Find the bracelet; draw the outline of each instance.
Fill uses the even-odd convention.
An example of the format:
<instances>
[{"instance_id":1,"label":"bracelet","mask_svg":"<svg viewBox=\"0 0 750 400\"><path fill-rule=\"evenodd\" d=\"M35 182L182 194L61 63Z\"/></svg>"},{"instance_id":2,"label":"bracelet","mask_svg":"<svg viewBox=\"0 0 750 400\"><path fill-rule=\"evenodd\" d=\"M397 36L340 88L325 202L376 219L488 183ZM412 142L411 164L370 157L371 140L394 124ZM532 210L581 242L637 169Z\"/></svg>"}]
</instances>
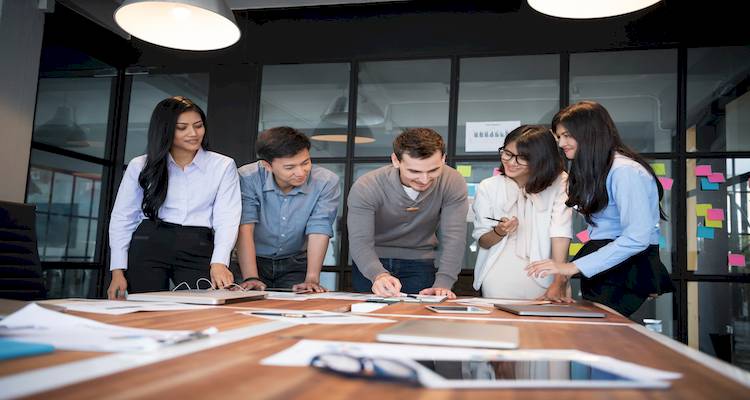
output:
<instances>
[{"instance_id":1,"label":"bracelet","mask_svg":"<svg viewBox=\"0 0 750 400\"><path fill-rule=\"evenodd\" d=\"M501 238L505 236L506 235L502 235L496 231L496 227L493 227L492 229L495 234Z\"/></svg>"},{"instance_id":2,"label":"bracelet","mask_svg":"<svg viewBox=\"0 0 750 400\"><path fill-rule=\"evenodd\" d=\"M244 283L252 281L258 281L262 283L262 280L257 277L248 277L241 282Z\"/></svg>"}]
</instances>

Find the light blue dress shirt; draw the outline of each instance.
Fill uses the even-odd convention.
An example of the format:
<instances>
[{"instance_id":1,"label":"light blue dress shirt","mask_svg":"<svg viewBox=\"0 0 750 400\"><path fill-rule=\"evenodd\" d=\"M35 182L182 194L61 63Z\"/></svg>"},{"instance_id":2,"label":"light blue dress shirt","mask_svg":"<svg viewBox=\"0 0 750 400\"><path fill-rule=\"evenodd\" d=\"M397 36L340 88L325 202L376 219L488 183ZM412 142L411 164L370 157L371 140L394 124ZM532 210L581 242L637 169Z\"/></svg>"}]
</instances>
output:
<instances>
[{"instance_id":1,"label":"light blue dress shirt","mask_svg":"<svg viewBox=\"0 0 750 400\"><path fill-rule=\"evenodd\" d=\"M597 225L588 227L590 239L612 239L614 241L594 252L573 262L586 277L591 277L616 265L644 250L651 244L659 244L659 223L660 219L658 190L653 177L642 165L617 153L606 180L606 185L609 201L605 209L592 215L592 221Z\"/></svg>"},{"instance_id":2,"label":"light blue dress shirt","mask_svg":"<svg viewBox=\"0 0 750 400\"><path fill-rule=\"evenodd\" d=\"M200 149L192 161L184 170L177 165L171 155L168 156L168 189L165 201L159 210L158 216L163 221L186 226L196 226L212 228L214 232L214 248L210 262L229 265L230 255L236 241L241 211L241 200L236 165L232 159L220 154ZM111 217L109 230L111 255L110 269L127 269L128 251L133 232L145 217L141 208L143 196L143 191L138 182L138 178L146 162L146 154L133 159L128 165L120 185Z\"/></svg>"},{"instance_id":3,"label":"light blue dress shirt","mask_svg":"<svg viewBox=\"0 0 750 400\"><path fill-rule=\"evenodd\" d=\"M338 175L314 164L307 180L303 185L294 188L286 194L278 187L272 174L257 162L243 166L239 170L242 199L242 211L241 224L255 224L254 233L254 240L257 256L275 259L284 258L297 254L306 249L306 237L310 234L323 234L333 237L333 224L337 214L340 192Z\"/></svg>"}]
</instances>

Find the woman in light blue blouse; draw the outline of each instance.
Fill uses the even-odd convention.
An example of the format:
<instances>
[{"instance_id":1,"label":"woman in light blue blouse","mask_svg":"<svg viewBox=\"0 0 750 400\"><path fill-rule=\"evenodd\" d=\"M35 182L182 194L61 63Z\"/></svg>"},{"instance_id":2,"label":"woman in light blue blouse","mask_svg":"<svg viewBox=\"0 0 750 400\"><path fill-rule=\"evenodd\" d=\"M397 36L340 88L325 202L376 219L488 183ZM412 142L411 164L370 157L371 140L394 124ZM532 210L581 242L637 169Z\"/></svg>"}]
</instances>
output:
<instances>
[{"instance_id":1,"label":"woman in light blue blouse","mask_svg":"<svg viewBox=\"0 0 750 400\"><path fill-rule=\"evenodd\" d=\"M645 300L674 290L669 275L659 258L658 246L659 236L659 221L665 217L660 205L663 189L655 174L645 160L622 142L612 119L604 107L594 101L581 101L558 112L552 120L552 130L570 163L567 206L573 207L586 218L590 239L568 264L545 260L532 263L526 269L530 276L543 277L553 273L568 276L581 273L581 295L586 299L606 305L627 316L635 312Z\"/></svg>"}]
</instances>

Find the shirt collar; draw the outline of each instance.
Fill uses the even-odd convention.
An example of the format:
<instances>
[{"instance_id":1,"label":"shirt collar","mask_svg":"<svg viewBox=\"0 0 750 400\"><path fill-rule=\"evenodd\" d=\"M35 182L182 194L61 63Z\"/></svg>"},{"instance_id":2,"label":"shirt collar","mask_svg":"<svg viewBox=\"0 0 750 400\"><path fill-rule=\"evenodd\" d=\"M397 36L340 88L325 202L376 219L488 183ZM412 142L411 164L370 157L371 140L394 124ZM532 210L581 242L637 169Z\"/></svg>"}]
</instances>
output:
<instances>
[{"instance_id":1,"label":"shirt collar","mask_svg":"<svg viewBox=\"0 0 750 400\"><path fill-rule=\"evenodd\" d=\"M187 166L194 165L202 172L206 172L207 156L207 152L201 147L197 152L193 159ZM170 152L168 152L168 161L176 167L181 168L176 162Z\"/></svg>"}]
</instances>

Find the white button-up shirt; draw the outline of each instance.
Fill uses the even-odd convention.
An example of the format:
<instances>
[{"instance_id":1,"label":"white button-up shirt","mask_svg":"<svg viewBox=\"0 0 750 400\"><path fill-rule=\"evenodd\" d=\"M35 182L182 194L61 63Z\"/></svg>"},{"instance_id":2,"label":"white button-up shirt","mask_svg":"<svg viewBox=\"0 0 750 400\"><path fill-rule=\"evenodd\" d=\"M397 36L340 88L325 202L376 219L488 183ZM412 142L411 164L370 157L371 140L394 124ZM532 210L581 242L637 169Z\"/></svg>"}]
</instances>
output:
<instances>
[{"instance_id":1,"label":"white button-up shirt","mask_svg":"<svg viewBox=\"0 0 750 400\"><path fill-rule=\"evenodd\" d=\"M233 159L220 154L200 149L192 161L183 169L177 165L172 156L168 154L168 188L166 198L158 213L159 218L164 221L185 226L200 226L210 228L214 230L214 247L211 262L229 265L230 255L236 241L242 206L237 169ZM133 232L145 217L141 208L143 196L143 190L138 182L138 178L146 162L146 154L132 159L124 174L111 215L109 231L111 256L110 269L126 269L128 264L128 251Z\"/></svg>"}]
</instances>

